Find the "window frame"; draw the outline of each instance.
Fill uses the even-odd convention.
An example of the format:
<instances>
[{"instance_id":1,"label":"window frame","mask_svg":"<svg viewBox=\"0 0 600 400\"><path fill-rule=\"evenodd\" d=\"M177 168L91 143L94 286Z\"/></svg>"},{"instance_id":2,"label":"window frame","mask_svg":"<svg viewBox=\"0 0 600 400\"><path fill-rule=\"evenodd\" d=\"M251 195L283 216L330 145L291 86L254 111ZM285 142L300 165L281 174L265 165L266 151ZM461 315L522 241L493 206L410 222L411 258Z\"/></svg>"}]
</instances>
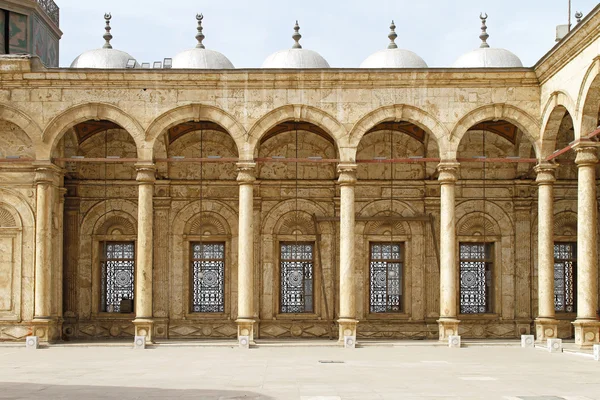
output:
<instances>
[{"instance_id":1,"label":"window frame","mask_svg":"<svg viewBox=\"0 0 600 400\"><path fill-rule=\"evenodd\" d=\"M554 311L559 317L564 316L568 317L576 315L577 311L577 246L577 242L576 238L572 237L567 238L563 238L555 239L553 243L553 249L558 244L569 244L573 246L573 259L569 260L573 262L573 292L574 296L573 303L573 311L561 311L557 310L555 305ZM556 285L554 285L554 291L553 295L556 296ZM557 260L556 258L553 258L554 264L555 265ZM553 278L554 276L554 268L553 270ZM568 260L560 260L563 261L570 261Z\"/></svg>"},{"instance_id":2,"label":"window frame","mask_svg":"<svg viewBox=\"0 0 600 400\"><path fill-rule=\"evenodd\" d=\"M226 240L216 240L213 239L209 240L188 240L188 258L189 280L188 301L187 314L192 315L220 316L225 314L227 309L227 274L228 270L227 265L227 259L228 245ZM223 258L218 261L223 261L223 285L222 289L223 303L223 311L215 312L209 312L195 311L193 310L194 304L193 295L194 297L194 274L193 263L196 261L204 261L207 259L194 259L193 255L194 251L192 247L196 244L223 244Z\"/></svg>"},{"instance_id":3,"label":"window frame","mask_svg":"<svg viewBox=\"0 0 600 400\"><path fill-rule=\"evenodd\" d=\"M93 316L99 316L103 318L122 319L130 319L135 316L135 299L137 295L137 287L136 283L137 275L137 259L138 255L137 240L137 235L94 235L93 240L94 244L92 258L97 270L94 275L96 284L92 285L97 287L92 292L97 294L93 299ZM129 313L113 312L103 311L102 296L103 287L102 286L102 264L105 260L104 243L133 243L134 247L134 281L133 285L134 299L134 303L133 312Z\"/></svg>"},{"instance_id":4,"label":"window frame","mask_svg":"<svg viewBox=\"0 0 600 400\"><path fill-rule=\"evenodd\" d=\"M460 317L465 319L474 318L480 318L486 316L493 318L497 316L497 310L498 300L496 297L500 291L496 284L498 280L498 274L501 267L497 261L502 257L498 253L500 245L498 247L499 240L494 240L493 236L483 241L483 237L457 238L456 258L457 262L457 313ZM461 277L461 264L463 260L460 254L460 246L464 244L469 245L483 244L491 247L489 251L490 259L483 260L486 264L486 271L488 263L490 266L489 270L490 274L489 291L487 297L489 304L486 304L486 312L476 313L463 313L461 306L461 290L462 286Z\"/></svg>"},{"instance_id":5,"label":"window frame","mask_svg":"<svg viewBox=\"0 0 600 400\"><path fill-rule=\"evenodd\" d=\"M319 293L321 292L320 267L317 262L318 258L316 254L317 247L316 238L312 235L298 235L297 240L295 235L280 235L274 242L277 263L274 269L275 276L274 283L274 290L276 291L273 296L275 303L275 319L313 319L318 317L320 309L320 297ZM284 244L308 244L312 245L312 264L313 268L312 281L313 288L312 292L313 302L313 311L298 313L284 313L281 309L282 301L281 262L281 246Z\"/></svg>"},{"instance_id":6,"label":"window frame","mask_svg":"<svg viewBox=\"0 0 600 400\"><path fill-rule=\"evenodd\" d=\"M381 316L385 315L396 316L401 316L406 315L406 274L406 263L405 261L407 257L406 252L406 241L398 240L399 241L369 240L367 243L368 263L367 268L367 273L365 281L368 282L367 297L367 304L368 314L375 316ZM373 256L372 247L378 244L383 245L388 244L392 245L397 243L400 247L400 258L399 262L401 265L401 287L400 310L396 312L392 311L380 312L373 312L371 309L372 304L371 303L371 265L373 261ZM393 260L385 260L387 263Z\"/></svg>"},{"instance_id":7,"label":"window frame","mask_svg":"<svg viewBox=\"0 0 600 400\"><path fill-rule=\"evenodd\" d=\"M182 298L182 306L181 314L184 319L195 320L221 320L230 318L231 306L232 301L230 297L231 293L230 286L232 270L234 270L234 266L232 262L232 253L227 249L232 249L232 238L227 235L189 235L183 234L183 242L180 248L182 252L181 257L184 263L181 278L182 287L173 287L174 292L180 290ZM192 301L193 291L193 271L191 267L192 259L191 260L192 245L195 241L204 243L215 242L225 243L224 292L224 312L220 313L214 313L192 312L193 303ZM234 271L237 272L237 266Z\"/></svg>"}]
</instances>

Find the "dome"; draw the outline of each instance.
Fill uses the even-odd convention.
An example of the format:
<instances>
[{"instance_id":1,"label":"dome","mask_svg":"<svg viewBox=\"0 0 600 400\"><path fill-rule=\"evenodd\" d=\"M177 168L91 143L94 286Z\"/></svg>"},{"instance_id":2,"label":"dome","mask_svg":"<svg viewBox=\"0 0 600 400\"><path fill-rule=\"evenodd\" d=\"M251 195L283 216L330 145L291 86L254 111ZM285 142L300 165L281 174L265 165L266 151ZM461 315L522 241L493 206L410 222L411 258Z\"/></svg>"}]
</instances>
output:
<instances>
[{"instance_id":1,"label":"dome","mask_svg":"<svg viewBox=\"0 0 600 400\"><path fill-rule=\"evenodd\" d=\"M129 60L134 60L134 66L139 66L137 62L131 55L123 51L113 49L110 41L113 37L110 32L111 28L110 26L111 14L105 14L104 18L106 22L105 31L106 31L103 37L106 41L102 48L87 51L78 56L72 63L70 67L73 68L87 68L110 69L123 69L127 67Z\"/></svg>"},{"instance_id":2,"label":"dome","mask_svg":"<svg viewBox=\"0 0 600 400\"><path fill-rule=\"evenodd\" d=\"M504 68L523 67L521 60L514 54L506 49L498 48L480 48L463 55L453 64L453 68Z\"/></svg>"},{"instance_id":3,"label":"dome","mask_svg":"<svg viewBox=\"0 0 600 400\"><path fill-rule=\"evenodd\" d=\"M411 51L398 48L395 42L397 35L395 32L396 27L393 20L390 26L391 31L388 36L390 42L388 48L377 52L368 57L360 66L362 68L427 68L428 66L422 58L415 53Z\"/></svg>"},{"instance_id":4,"label":"dome","mask_svg":"<svg viewBox=\"0 0 600 400\"><path fill-rule=\"evenodd\" d=\"M488 16L482 14L480 18L482 22L482 32L480 36L482 42L479 48L463 55L453 64L453 68L516 68L523 67L521 60L513 53L505 49L499 48L491 48L487 42L488 37L486 22Z\"/></svg>"},{"instance_id":5,"label":"dome","mask_svg":"<svg viewBox=\"0 0 600 400\"><path fill-rule=\"evenodd\" d=\"M117 69L122 68L122 69L126 68L128 61L134 57L125 52L110 48L101 48L98 49L87 51L78 56L72 63L70 67L73 68L82 68ZM135 66L138 66L137 61Z\"/></svg>"},{"instance_id":6,"label":"dome","mask_svg":"<svg viewBox=\"0 0 600 400\"><path fill-rule=\"evenodd\" d=\"M262 68L297 68L301 69L322 68L330 68L330 66L324 58L316 52L311 50L303 49L299 42L301 35L298 33L300 28L297 21L294 28L295 32L292 37L295 41L295 43L291 49L281 50L269 56L262 64Z\"/></svg>"},{"instance_id":7,"label":"dome","mask_svg":"<svg viewBox=\"0 0 600 400\"><path fill-rule=\"evenodd\" d=\"M233 69L234 67L230 60L222 54L213 50L206 49L202 42L205 38L202 25L203 15L199 13L196 17L198 24L196 38L199 41L196 47L182 52L173 57L172 68L205 69Z\"/></svg>"}]
</instances>

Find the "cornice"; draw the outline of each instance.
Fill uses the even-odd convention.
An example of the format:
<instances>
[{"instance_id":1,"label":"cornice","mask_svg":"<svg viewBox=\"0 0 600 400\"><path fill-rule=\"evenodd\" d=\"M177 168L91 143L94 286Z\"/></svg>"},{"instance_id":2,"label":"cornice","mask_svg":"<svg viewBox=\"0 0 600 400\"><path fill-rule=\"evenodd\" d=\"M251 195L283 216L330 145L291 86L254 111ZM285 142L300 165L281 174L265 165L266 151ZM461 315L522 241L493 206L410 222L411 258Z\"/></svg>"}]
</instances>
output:
<instances>
[{"instance_id":1,"label":"cornice","mask_svg":"<svg viewBox=\"0 0 600 400\"><path fill-rule=\"evenodd\" d=\"M539 80L540 84L543 84L564 67L568 63L584 50L595 40L600 36L600 3L559 42L536 63L533 68Z\"/></svg>"}]
</instances>

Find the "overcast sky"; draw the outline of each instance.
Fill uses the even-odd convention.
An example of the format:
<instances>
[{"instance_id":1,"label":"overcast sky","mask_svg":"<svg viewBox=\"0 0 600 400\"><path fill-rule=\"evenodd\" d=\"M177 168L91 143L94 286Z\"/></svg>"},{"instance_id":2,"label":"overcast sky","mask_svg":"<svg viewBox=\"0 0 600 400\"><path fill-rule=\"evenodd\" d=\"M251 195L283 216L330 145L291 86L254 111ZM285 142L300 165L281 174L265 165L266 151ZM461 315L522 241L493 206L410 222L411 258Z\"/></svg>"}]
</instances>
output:
<instances>
[{"instance_id":1,"label":"overcast sky","mask_svg":"<svg viewBox=\"0 0 600 400\"><path fill-rule=\"evenodd\" d=\"M357 67L369 54L387 47L390 20L396 20L399 47L415 51L432 67L450 66L460 55L479 46L480 23L479 12L488 12L489 44L493 47L501 47L509 49L521 58L525 66L533 66L554 44L556 24L567 24L569 0L283 0L55 0L60 7L63 36L61 41L60 66L68 66L77 55L86 50L102 47L103 42L104 12L112 12L113 47L128 52L140 62L151 62L174 56L181 51L195 46L196 23L195 16L198 11L204 14L205 47L224 53L237 68L258 68L269 54L291 46L294 21L298 18L301 29L303 47L319 52L333 67ZM593 0L573 0L573 13L579 10L587 14L599 3Z\"/></svg>"}]
</instances>

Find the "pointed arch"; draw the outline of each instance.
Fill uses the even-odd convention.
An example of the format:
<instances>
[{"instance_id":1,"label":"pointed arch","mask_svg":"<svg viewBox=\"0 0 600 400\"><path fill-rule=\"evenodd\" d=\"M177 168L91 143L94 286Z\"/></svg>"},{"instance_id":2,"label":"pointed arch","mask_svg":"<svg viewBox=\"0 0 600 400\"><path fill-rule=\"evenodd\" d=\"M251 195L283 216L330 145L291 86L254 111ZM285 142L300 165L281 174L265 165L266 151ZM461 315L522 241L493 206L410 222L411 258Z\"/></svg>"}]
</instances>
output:
<instances>
[{"instance_id":1,"label":"pointed arch","mask_svg":"<svg viewBox=\"0 0 600 400\"><path fill-rule=\"evenodd\" d=\"M196 104L194 103L181 106L170 110L166 112L154 119L148 128L147 132L146 145L149 149L153 149L157 139L161 137L171 128L183 123L193 121L208 121L219 125L226 130L236 143L238 156L240 156L245 147L246 132L243 126L231 115L219 108L210 105Z\"/></svg>"},{"instance_id":2,"label":"pointed arch","mask_svg":"<svg viewBox=\"0 0 600 400\"><path fill-rule=\"evenodd\" d=\"M451 133L450 140L451 146L455 155L462 139L470 128L482 122L489 121L505 120L517 126L529 140L533 145L537 158L540 154L539 145L540 134L541 128L539 122L529 114L522 110L514 106L506 104L490 104L492 105L483 106L473 110L464 116L454 127Z\"/></svg>"},{"instance_id":3,"label":"pointed arch","mask_svg":"<svg viewBox=\"0 0 600 400\"><path fill-rule=\"evenodd\" d=\"M311 123L322 129L332 137L338 151L345 146L347 139L347 129L337 119L324 111L314 107L305 105L286 105L271 111L257 121L248 132L248 152L246 156L252 157L255 153L262 137L274 127L281 123L291 121L301 121Z\"/></svg>"},{"instance_id":4,"label":"pointed arch","mask_svg":"<svg viewBox=\"0 0 600 400\"><path fill-rule=\"evenodd\" d=\"M144 130L137 120L119 108L113 105L104 103L87 103L74 106L62 112L53 118L44 130L40 158L49 160L54 149L67 130L82 122L93 120L105 120L113 122L128 132L136 144L138 157L145 158L146 151L144 140L145 135Z\"/></svg>"},{"instance_id":5,"label":"pointed arch","mask_svg":"<svg viewBox=\"0 0 600 400\"><path fill-rule=\"evenodd\" d=\"M409 105L397 104L398 105L385 106L372 111L356 122L349 134L349 147L357 148L364 135L371 129L380 123L394 121L404 121L409 122L419 127L427 132L436 142L440 152L449 134L447 128L443 125L432 115L423 110Z\"/></svg>"},{"instance_id":6,"label":"pointed arch","mask_svg":"<svg viewBox=\"0 0 600 400\"><path fill-rule=\"evenodd\" d=\"M575 105L573 101L568 94L563 91L555 91L549 98L543 110L543 120L541 132L542 133L541 142L541 156L546 157L553 153L556 147L556 142L560 127L565 114L568 113L572 118L574 117Z\"/></svg>"},{"instance_id":7,"label":"pointed arch","mask_svg":"<svg viewBox=\"0 0 600 400\"><path fill-rule=\"evenodd\" d=\"M577 106L576 110L577 114L576 116L578 123L574 124L575 128L575 140L579 139L583 136L586 136L590 133L595 130L598 125L600 106L600 55L594 59L594 60L586 72L581 86L579 92Z\"/></svg>"}]
</instances>

